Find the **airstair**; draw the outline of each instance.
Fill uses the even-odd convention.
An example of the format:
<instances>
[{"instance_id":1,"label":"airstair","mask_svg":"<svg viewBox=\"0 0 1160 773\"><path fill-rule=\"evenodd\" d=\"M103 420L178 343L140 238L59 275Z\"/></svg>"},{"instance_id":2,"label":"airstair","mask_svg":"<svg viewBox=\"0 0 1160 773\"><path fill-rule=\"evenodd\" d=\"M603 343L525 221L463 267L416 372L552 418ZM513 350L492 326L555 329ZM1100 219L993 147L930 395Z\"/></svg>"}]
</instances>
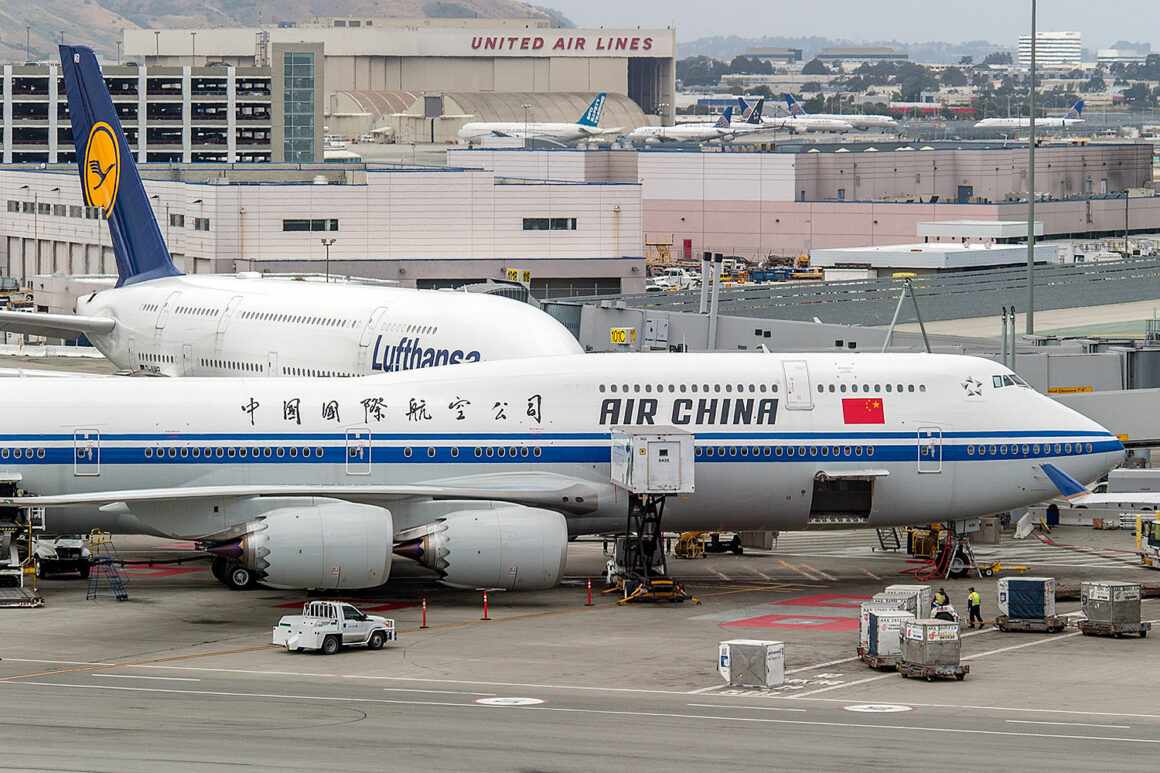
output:
<instances>
[{"instance_id":1,"label":"airstair","mask_svg":"<svg viewBox=\"0 0 1160 773\"><path fill-rule=\"evenodd\" d=\"M901 550L902 546L901 538L898 529L894 527L888 528L877 528L876 531L881 552Z\"/></svg>"},{"instance_id":2,"label":"airstair","mask_svg":"<svg viewBox=\"0 0 1160 773\"><path fill-rule=\"evenodd\" d=\"M96 528L88 538L91 552L89 581L86 600L94 600L104 597L111 597L119 601L128 601L127 583L120 571L121 562L110 535Z\"/></svg>"}]
</instances>

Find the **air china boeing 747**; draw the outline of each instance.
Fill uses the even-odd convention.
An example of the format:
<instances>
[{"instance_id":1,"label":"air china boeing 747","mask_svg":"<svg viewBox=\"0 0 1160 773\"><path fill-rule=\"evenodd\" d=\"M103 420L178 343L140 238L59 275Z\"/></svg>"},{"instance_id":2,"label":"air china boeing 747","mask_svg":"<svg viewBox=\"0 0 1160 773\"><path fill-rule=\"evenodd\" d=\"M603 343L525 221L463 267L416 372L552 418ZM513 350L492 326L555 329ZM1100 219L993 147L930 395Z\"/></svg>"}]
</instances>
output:
<instances>
[{"instance_id":1,"label":"air china boeing 747","mask_svg":"<svg viewBox=\"0 0 1160 773\"><path fill-rule=\"evenodd\" d=\"M56 530L106 529L196 540L215 555L214 575L235 589L261 582L273 587L334 589L376 587L389 579L394 555L418 561L455 587L544 588L561 578L569 535L621 530L625 522L628 495L610 482L610 439L614 427L670 425L694 434L695 493L672 498L664 510L664 529L801 530L823 525L891 526L1006 511L1050 498L1056 490L1044 467L1083 482L1095 480L1122 460L1122 443L1106 429L1035 391L994 361L959 356L899 354L717 354L580 355L462 365L354 379L139 379L13 380L0 394L0 480L13 481L0 504L51 508L47 522Z\"/></svg>"}]
</instances>

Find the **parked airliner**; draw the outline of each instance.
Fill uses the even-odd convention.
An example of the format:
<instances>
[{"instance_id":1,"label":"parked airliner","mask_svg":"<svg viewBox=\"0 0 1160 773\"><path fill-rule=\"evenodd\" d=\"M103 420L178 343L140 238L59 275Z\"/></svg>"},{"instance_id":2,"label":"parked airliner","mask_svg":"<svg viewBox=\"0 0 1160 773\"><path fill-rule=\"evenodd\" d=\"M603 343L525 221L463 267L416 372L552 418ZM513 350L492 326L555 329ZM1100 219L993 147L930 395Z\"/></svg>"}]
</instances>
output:
<instances>
[{"instance_id":1,"label":"parked airliner","mask_svg":"<svg viewBox=\"0 0 1160 773\"><path fill-rule=\"evenodd\" d=\"M670 126L644 126L636 128L625 137L631 142L651 144L674 142L690 142L729 141L740 135L753 132L755 128L742 123L734 123L732 119L733 108L729 105L715 123L687 123Z\"/></svg>"},{"instance_id":2,"label":"parked airliner","mask_svg":"<svg viewBox=\"0 0 1160 773\"><path fill-rule=\"evenodd\" d=\"M199 541L217 557L213 573L230 587L355 588L378 586L389 578L393 553L421 562L454 587L542 588L555 584L563 568L568 536L624 529L628 495L610 482L610 436L617 426L674 427L694 435L695 493L670 499L663 515L666 530L783 530L912 524L1007 511L1047 499L1056 492L1044 464L1082 481L1094 481L1121 461L1124 451L1116 435L1028 387L1009 370L988 360L947 354L582 354L484 363L353 379L138 379L14 380L0 392L0 480L12 482L0 504L48 508L48 527L66 531L97 527Z\"/></svg>"},{"instance_id":3,"label":"parked airliner","mask_svg":"<svg viewBox=\"0 0 1160 773\"><path fill-rule=\"evenodd\" d=\"M589 139L623 134L623 128L603 128L599 126L607 94L603 92L597 95L574 123L551 122L471 122L464 125L457 133L458 139L469 145L482 141L486 137L529 139L541 139L563 144Z\"/></svg>"},{"instance_id":4,"label":"parked airliner","mask_svg":"<svg viewBox=\"0 0 1160 773\"><path fill-rule=\"evenodd\" d=\"M898 125L896 120L890 116L867 114L815 114L807 113L800 103L796 101L792 95L787 93L785 97L787 109L791 117L799 119L824 120L836 121L849 124L858 129L896 129Z\"/></svg>"},{"instance_id":5,"label":"parked airliner","mask_svg":"<svg viewBox=\"0 0 1160 773\"><path fill-rule=\"evenodd\" d=\"M1048 117L1041 117L1036 119L1036 126L1043 128L1068 128L1086 123L1082 116L1085 109L1085 102L1081 99L1072 106L1064 116ZM1010 117L1008 118L989 118L981 120L975 124L975 128L1004 129L1018 129L1030 127L1030 117Z\"/></svg>"},{"instance_id":6,"label":"parked airliner","mask_svg":"<svg viewBox=\"0 0 1160 773\"><path fill-rule=\"evenodd\" d=\"M850 123L829 118L819 118L812 116L797 117L793 116L777 117L768 117L763 115L764 107L764 97L759 98L751 108L743 97L738 97L738 103L746 117L745 122L765 130L783 130L795 133L806 132L830 132L839 133L852 131L854 127Z\"/></svg>"},{"instance_id":7,"label":"parked airliner","mask_svg":"<svg viewBox=\"0 0 1160 773\"><path fill-rule=\"evenodd\" d=\"M85 202L104 210L111 233L119 275L117 286L79 299L76 315L0 311L0 330L65 338L83 335L121 370L171 376L352 376L493 359L582 352L576 339L556 320L529 305L497 296L352 284L307 282L266 278L256 273L184 276L174 265L157 224L94 55L88 48L61 46L61 57Z\"/></svg>"}]
</instances>

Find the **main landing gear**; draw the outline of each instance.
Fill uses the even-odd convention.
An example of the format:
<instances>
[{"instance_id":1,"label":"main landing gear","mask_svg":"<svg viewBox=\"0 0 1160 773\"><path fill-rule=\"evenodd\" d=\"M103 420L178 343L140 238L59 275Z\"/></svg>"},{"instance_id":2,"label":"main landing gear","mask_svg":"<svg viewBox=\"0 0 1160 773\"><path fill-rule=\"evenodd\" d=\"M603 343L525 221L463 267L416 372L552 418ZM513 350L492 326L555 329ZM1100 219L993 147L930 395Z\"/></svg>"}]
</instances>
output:
<instances>
[{"instance_id":1,"label":"main landing gear","mask_svg":"<svg viewBox=\"0 0 1160 773\"><path fill-rule=\"evenodd\" d=\"M217 580L232 590L247 590L256 587L258 583L256 575L251 569L216 555L211 561L211 572Z\"/></svg>"}]
</instances>

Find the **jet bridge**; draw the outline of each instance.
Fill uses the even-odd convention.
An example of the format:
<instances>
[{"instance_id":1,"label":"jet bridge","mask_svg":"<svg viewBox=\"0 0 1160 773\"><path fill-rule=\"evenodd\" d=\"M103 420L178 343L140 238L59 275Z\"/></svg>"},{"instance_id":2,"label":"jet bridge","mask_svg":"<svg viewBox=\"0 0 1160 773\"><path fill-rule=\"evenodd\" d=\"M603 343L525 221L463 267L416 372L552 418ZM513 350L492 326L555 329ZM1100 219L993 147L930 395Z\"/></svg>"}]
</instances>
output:
<instances>
[{"instance_id":1,"label":"jet bridge","mask_svg":"<svg viewBox=\"0 0 1160 773\"><path fill-rule=\"evenodd\" d=\"M629 493L625 536L618 538L608 580L623 589L623 602L638 600L661 600L682 601L687 597L683 590L668 577L662 525L665 501L669 496L694 493L694 436L689 432L672 427L651 426L647 427L613 427L612 432L611 459L611 477L613 484Z\"/></svg>"}]
</instances>

